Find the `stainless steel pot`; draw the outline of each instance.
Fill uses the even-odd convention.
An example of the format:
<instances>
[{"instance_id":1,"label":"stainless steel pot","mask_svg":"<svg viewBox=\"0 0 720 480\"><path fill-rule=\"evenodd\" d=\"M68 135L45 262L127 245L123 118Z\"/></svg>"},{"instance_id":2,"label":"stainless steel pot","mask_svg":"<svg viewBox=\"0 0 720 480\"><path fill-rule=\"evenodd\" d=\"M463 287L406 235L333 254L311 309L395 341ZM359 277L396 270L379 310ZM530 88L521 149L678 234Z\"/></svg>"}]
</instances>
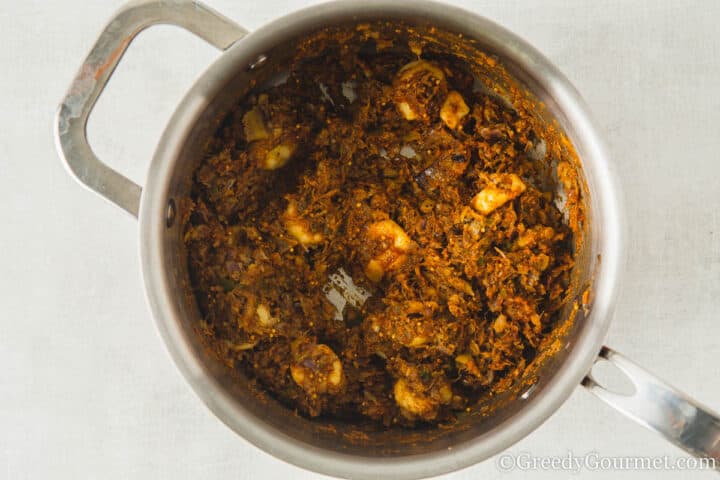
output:
<instances>
[{"instance_id":1,"label":"stainless steel pot","mask_svg":"<svg viewBox=\"0 0 720 480\"><path fill-rule=\"evenodd\" d=\"M580 383L602 399L694 455L707 457L720 463L720 419L709 411L603 344L612 315L623 259L622 213L613 168L587 110L578 93L552 64L522 39L486 19L451 6L419 0L396 2L392 0L339 1L309 8L281 18L251 33L196 1L139 0L123 7L106 27L78 73L58 111L56 122L57 147L66 166L79 181L139 219L141 259L146 291L158 328L177 366L198 395L223 422L252 443L283 460L325 474L356 478L417 478L449 472L487 459L521 439L549 417ZM433 25L477 40L486 52L495 55L544 104L571 140L581 160L590 212L587 264L582 277L591 283L593 304L589 312L580 312L562 350L549 361L533 387L489 416L467 419L462 427L438 436L427 432L369 432L361 442L347 435L350 426L311 421L291 414L274 402L261 403L204 352L192 329L198 314L194 300L186 293L188 280L179 225L175 220L175 199L187 194L201 139L209 134L257 69L267 62L282 61L284 45L313 30L345 21L393 19ZM144 28L157 24L174 24L191 31L224 51L188 92L176 110L160 140L143 189L103 163L93 154L85 134L86 121L97 99L130 42ZM625 395L603 388L589 373L598 358L614 363L633 382L635 392Z\"/></svg>"}]
</instances>

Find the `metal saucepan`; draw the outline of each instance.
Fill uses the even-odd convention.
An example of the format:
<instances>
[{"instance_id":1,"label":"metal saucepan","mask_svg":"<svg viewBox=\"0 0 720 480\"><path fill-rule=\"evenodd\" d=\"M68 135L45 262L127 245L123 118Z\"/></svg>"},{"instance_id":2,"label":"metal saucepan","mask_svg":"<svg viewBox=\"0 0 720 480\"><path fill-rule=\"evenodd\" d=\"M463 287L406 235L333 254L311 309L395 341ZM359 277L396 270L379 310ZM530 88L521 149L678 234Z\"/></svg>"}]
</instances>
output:
<instances>
[{"instance_id":1,"label":"metal saucepan","mask_svg":"<svg viewBox=\"0 0 720 480\"><path fill-rule=\"evenodd\" d=\"M338 1L309 8L281 18L251 33L196 1L139 0L122 8L106 27L80 69L58 111L56 121L57 147L70 172L82 183L139 219L141 257L146 293L160 332L176 364L199 396L222 421L247 440L279 458L308 469L330 475L357 478L417 478L449 472L487 459L529 434L562 405L579 383L614 407L694 455L713 458L720 466L720 420L717 416L603 344L612 315L623 259L623 221L613 169L596 129L579 94L553 65L526 42L485 18L451 6L419 0L396 2L392 0ZM188 277L181 238L182 228L175 219L175 201L188 193L201 142L247 87L249 78L264 64L282 60L293 40L321 27L347 22L395 18L414 24L429 24L477 40L485 52L496 56L548 110L572 142L581 161L586 187L584 194L590 214L582 283L591 284L592 309L581 309L561 349L542 369L535 384L489 415L469 416L457 428L442 432L391 429L351 435L353 426L299 417L271 399L261 402L206 353L194 332L198 311L188 287ZM173 24L191 31L223 51L181 101L164 132L151 163L144 189L104 164L93 154L86 137L86 121L97 99L132 39L143 29L156 24ZM626 395L608 389L597 383L589 373L597 360L606 359L624 372L634 385L634 393Z\"/></svg>"}]
</instances>

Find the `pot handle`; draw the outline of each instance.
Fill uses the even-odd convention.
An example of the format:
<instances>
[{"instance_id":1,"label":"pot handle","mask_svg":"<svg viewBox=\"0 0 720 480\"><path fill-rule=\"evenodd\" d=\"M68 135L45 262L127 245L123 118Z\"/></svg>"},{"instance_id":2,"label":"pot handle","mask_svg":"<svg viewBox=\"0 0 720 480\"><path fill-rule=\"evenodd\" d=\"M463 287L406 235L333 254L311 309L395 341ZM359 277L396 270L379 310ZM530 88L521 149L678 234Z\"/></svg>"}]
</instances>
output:
<instances>
[{"instance_id":1,"label":"pot handle","mask_svg":"<svg viewBox=\"0 0 720 480\"><path fill-rule=\"evenodd\" d=\"M609 390L594 379L591 371L582 382L583 386L611 406L647 428L661 434L668 440L694 456L708 459L712 468L720 469L720 416L658 378L624 356L608 347L604 346L601 350L595 363L606 360L615 366L631 380L635 390L632 394L626 395Z\"/></svg>"},{"instance_id":2,"label":"pot handle","mask_svg":"<svg viewBox=\"0 0 720 480\"><path fill-rule=\"evenodd\" d=\"M56 143L62 160L72 175L80 182L137 218L141 193L141 187L99 160L88 143L86 132L87 120L98 98L130 43L145 28L158 24L172 24L190 31L220 49L225 49L247 34L246 30L208 7L194 0L139 0L128 3L118 11L102 32L79 70L57 112L55 120L55 131Z\"/></svg>"}]
</instances>

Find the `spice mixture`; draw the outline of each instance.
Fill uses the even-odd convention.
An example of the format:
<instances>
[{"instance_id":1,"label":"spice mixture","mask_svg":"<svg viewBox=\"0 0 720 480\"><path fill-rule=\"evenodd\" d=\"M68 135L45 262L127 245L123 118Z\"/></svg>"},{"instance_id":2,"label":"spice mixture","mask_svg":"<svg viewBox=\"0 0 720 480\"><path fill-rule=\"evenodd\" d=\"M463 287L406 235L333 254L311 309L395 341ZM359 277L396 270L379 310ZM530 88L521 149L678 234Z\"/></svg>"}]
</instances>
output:
<instances>
[{"instance_id":1,"label":"spice mixture","mask_svg":"<svg viewBox=\"0 0 720 480\"><path fill-rule=\"evenodd\" d=\"M536 154L543 142L528 116L479 86L469 68L459 59L411 43L398 44L360 25L358 42L346 42L324 33L300 45L285 82L254 91L243 99L220 126L195 174L185 238L193 287L203 317L201 329L229 366L241 370L252 381L301 414L409 425L447 421L482 398L507 387L536 355L539 342L550 333L567 296L573 264L573 234L559 209L548 161Z\"/></svg>"}]
</instances>

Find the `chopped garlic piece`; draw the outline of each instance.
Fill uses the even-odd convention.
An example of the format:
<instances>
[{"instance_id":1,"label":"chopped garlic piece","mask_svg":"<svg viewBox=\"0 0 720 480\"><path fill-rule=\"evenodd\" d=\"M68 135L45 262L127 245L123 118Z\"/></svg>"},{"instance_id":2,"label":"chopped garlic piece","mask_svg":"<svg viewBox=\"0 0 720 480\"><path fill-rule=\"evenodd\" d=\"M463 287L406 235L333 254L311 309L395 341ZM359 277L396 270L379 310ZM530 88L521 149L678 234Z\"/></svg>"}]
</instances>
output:
<instances>
[{"instance_id":1,"label":"chopped garlic piece","mask_svg":"<svg viewBox=\"0 0 720 480\"><path fill-rule=\"evenodd\" d=\"M302 245L307 248L320 244L324 241L324 236L320 233L312 232L309 225L308 221L298 216L296 202L290 202L284 214L284 224L287 231L294 238Z\"/></svg>"},{"instance_id":2,"label":"chopped garlic piece","mask_svg":"<svg viewBox=\"0 0 720 480\"><path fill-rule=\"evenodd\" d=\"M256 309L256 314L261 325L265 327L271 327L275 325L279 322L279 319L271 316L269 308L263 304L259 304Z\"/></svg>"},{"instance_id":3,"label":"chopped garlic piece","mask_svg":"<svg viewBox=\"0 0 720 480\"><path fill-rule=\"evenodd\" d=\"M290 371L293 381L309 395L328 394L335 394L340 392L346 383L341 361L328 345L311 343L304 341L296 341L293 346L295 361L290 367Z\"/></svg>"},{"instance_id":4,"label":"chopped garlic piece","mask_svg":"<svg viewBox=\"0 0 720 480\"><path fill-rule=\"evenodd\" d=\"M506 328L507 324L507 318L505 315L501 314L496 319L493 323L493 328L496 333L501 333Z\"/></svg>"},{"instance_id":5,"label":"chopped garlic piece","mask_svg":"<svg viewBox=\"0 0 720 480\"><path fill-rule=\"evenodd\" d=\"M425 419L431 419L436 418L440 405L449 403L452 399L452 388L446 383L432 387L432 391L422 392L415 391L407 380L401 378L395 383L393 391L396 403L407 418L419 417Z\"/></svg>"},{"instance_id":6,"label":"chopped garlic piece","mask_svg":"<svg viewBox=\"0 0 720 480\"><path fill-rule=\"evenodd\" d=\"M414 248L414 243L401 227L392 220L383 220L372 224L368 227L366 237L371 242L380 243L382 251L368 262L365 269L365 273L370 280L378 283L387 272L398 269L404 264L407 259L407 254Z\"/></svg>"},{"instance_id":7,"label":"chopped garlic piece","mask_svg":"<svg viewBox=\"0 0 720 480\"><path fill-rule=\"evenodd\" d=\"M428 342L428 338L426 336L420 335L422 336L417 336L413 338L407 346L410 347L419 347L424 345Z\"/></svg>"},{"instance_id":8,"label":"chopped garlic piece","mask_svg":"<svg viewBox=\"0 0 720 480\"><path fill-rule=\"evenodd\" d=\"M450 91L440 110L440 116L443 122L451 129L456 129L459 125L463 117L464 117L471 111L461 95L456 91Z\"/></svg>"},{"instance_id":9,"label":"chopped garlic piece","mask_svg":"<svg viewBox=\"0 0 720 480\"><path fill-rule=\"evenodd\" d=\"M280 144L270 150L265 157L262 167L268 170L275 170L285 165L291 157L295 149L295 145L285 144Z\"/></svg>"},{"instance_id":10,"label":"chopped garlic piece","mask_svg":"<svg viewBox=\"0 0 720 480\"><path fill-rule=\"evenodd\" d=\"M485 187L471 200L471 206L480 213L486 215L508 202L518 197L526 190L526 186L516 174L504 174L495 176L496 179L501 180L496 184L492 184Z\"/></svg>"},{"instance_id":11,"label":"chopped garlic piece","mask_svg":"<svg viewBox=\"0 0 720 480\"><path fill-rule=\"evenodd\" d=\"M322 234L310 232L308 229L305 221L289 220L286 223L286 230L300 243L306 247L317 245L323 242L324 238Z\"/></svg>"},{"instance_id":12,"label":"chopped garlic piece","mask_svg":"<svg viewBox=\"0 0 720 480\"><path fill-rule=\"evenodd\" d=\"M412 121L420 118L428 119L428 109L438 96L446 91L446 85L445 74L441 68L429 62L422 60L418 60L407 64L399 70L393 84L395 90L394 102L399 113L407 120Z\"/></svg>"},{"instance_id":13,"label":"chopped garlic piece","mask_svg":"<svg viewBox=\"0 0 720 480\"><path fill-rule=\"evenodd\" d=\"M254 142L252 141L267 139L269 136L269 132L265 126L262 114L258 108L254 107L246 112L243 117L243 123L246 140L248 142Z\"/></svg>"},{"instance_id":14,"label":"chopped garlic piece","mask_svg":"<svg viewBox=\"0 0 720 480\"><path fill-rule=\"evenodd\" d=\"M399 77L402 81L411 78L419 73L427 73L439 81L443 81L445 79L445 75L442 69L434 64L424 60L417 60L404 65L398 72Z\"/></svg>"},{"instance_id":15,"label":"chopped garlic piece","mask_svg":"<svg viewBox=\"0 0 720 480\"><path fill-rule=\"evenodd\" d=\"M415 112L410 106L407 102L399 102L397 105L398 110L405 119L410 121L414 120L418 118L418 116Z\"/></svg>"},{"instance_id":16,"label":"chopped garlic piece","mask_svg":"<svg viewBox=\"0 0 720 480\"><path fill-rule=\"evenodd\" d=\"M473 358L468 354L461 354L456 357L455 360L457 367L461 370L467 371L470 374L479 378L483 378Z\"/></svg>"},{"instance_id":17,"label":"chopped garlic piece","mask_svg":"<svg viewBox=\"0 0 720 480\"><path fill-rule=\"evenodd\" d=\"M414 415L424 416L431 412L435 407L434 403L429 398L412 391L407 382L401 378L396 383L394 387L394 395L397 405L402 409Z\"/></svg>"}]
</instances>

